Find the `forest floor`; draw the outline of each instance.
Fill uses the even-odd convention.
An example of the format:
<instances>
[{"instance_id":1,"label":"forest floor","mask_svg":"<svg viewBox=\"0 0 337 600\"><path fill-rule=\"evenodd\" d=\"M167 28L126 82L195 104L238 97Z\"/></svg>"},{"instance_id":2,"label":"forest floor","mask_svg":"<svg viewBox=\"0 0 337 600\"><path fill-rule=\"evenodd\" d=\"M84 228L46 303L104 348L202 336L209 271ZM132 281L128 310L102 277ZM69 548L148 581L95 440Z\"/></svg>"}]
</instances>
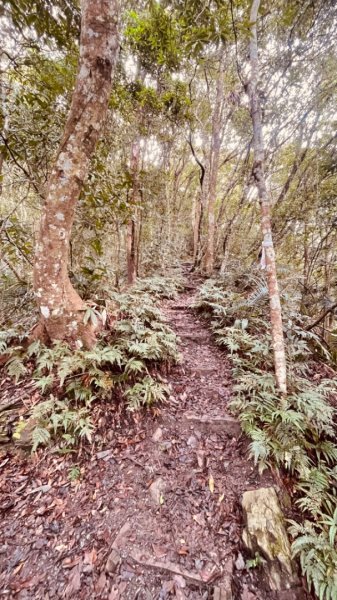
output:
<instances>
[{"instance_id":1,"label":"forest floor","mask_svg":"<svg viewBox=\"0 0 337 600\"><path fill-rule=\"evenodd\" d=\"M161 407L155 417L152 412L131 415L120 409L107 411L101 419L101 428L108 434L103 437L100 446L90 450L83 447L79 457L60 456L50 451L39 451L36 457L7 450L0 458L0 511L2 515L0 547L0 597L20 599L52 599L56 598L149 600L170 598L196 600L227 597L225 591L233 580L233 599L260 600L272 597L259 590L254 570L246 569L241 547L242 518L239 499L244 491L270 483L267 475L261 480L247 456L247 444L240 436L237 423L231 420L226 408L232 392L231 368L228 359L214 344L208 329L190 308L195 291L192 284L177 300L165 302L163 308L170 324L180 338L181 362L165 377L172 387L171 401ZM81 479L76 482L69 481L69 472L75 460L81 469Z\"/></svg>"}]
</instances>

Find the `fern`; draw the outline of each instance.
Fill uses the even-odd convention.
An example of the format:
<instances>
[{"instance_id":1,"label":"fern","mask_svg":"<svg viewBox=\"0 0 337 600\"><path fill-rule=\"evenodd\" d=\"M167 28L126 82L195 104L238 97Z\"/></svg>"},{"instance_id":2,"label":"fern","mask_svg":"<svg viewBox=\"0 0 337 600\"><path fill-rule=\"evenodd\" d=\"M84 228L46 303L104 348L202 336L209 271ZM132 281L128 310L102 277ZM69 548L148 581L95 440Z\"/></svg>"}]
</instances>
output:
<instances>
[{"instance_id":1,"label":"fern","mask_svg":"<svg viewBox=\"0 0 337 600\"><path fill-rule=\"evenodd\" d=\"M36 426L38 427L35 427L32 433L32 452L35 452L40 445L47 445L49 442L51 437L49 431L45 428L40 426Z\"/></svg>"},{"instance_id":2,"label":"fern","mask_svg":"<svg viewBox=\"0 0 337 600\"><path fill-rule=\"evenodd\" d=\"M322 515L319 521L314 524L306 520L302 525L291 521L290 533L295 538L292 547L294 557L299 557L302 570L307 579L309 587L314 591L320 600L334 600L337 596L337 552L335 544L335 540L337 524L337 508L331 518L329 515Z\"/></svg>"},{"instance_id":3,"label":"fern","mask_svg":"<svg viewBox=\"0 0 337 600\"><path fill-rule=\"evenodd\" d=\"M19 379L25 375L27 371L22 359L18 356L15 356L9 360L6 365L7 367L8 375L13 378L14 378L15 382L18 383Z\"/></svg>"},{"instance_id":4,"label":"fern","mask_svg":"<svg viewBox=\"0 0 337 600\"><path fill-rule=\"evenodd\" d=\"M98 401L111 403L116 399L124 396L129 410L136 410L164 400L167 396L168 390L155 375L155 371L162 364L168 365L179 360L176 335L168 326L162 313L149 293L154 287L155 291L154 296L158 298L175 296L181 288L181 284L177 282L170 282L166 277L138 283L135 288L124 294L112 293L109 300L113 303L114 327L90 350L71 348L63 342L56 342L49 348L38 342L33 342L24 354L21 347L13 350L13 355L7 365L8 373L17 380L28 373L25 361L30 361L29 368L35 362L33 377L36 387L44 397L49 393L48 399L39 403L31 411L31 416L37 423L33 441L34 450L52 439L58 440L60 445L72 446L82 439L92 440L93 427L90 417L90 411L93 403ZM93 318L107 318L103 309L91 306L84 318L92 321Z\"/></svg>"},{"instance_id":5,"label":"fern","mask_svg":"<svg viewBox=\"0 0 337 600\"><path fill-rule=\"evenodd\" d=\"M138 410L142 407L149 407L156 403L164 401L169 393L169 387L155 380L150 376L146 376L142 381L137 383L131 388L125 391L125 395L127 399L127 405L129 410L132 411Z\"/></svg>"},{"instance_id":6,"label":"fern","mask_svg":"<svg viewBox=\"0 0 337 600\"><path fill-rule=\"evenodd\" d=\"M239 419L243 430L251 440L249 448L250 454L260 471L271 465L291 473L294 481L295 503L307 518L303 525L293 523L290 531L294 538L293 547L294 556L299 556L303 572L310 586L321 600L334 600L337 596L337 565L336 542L337 519L337 451L334 421L336 412L329 400L337 391L337 382L329 380L313 382L308 378L310 362L319 356L329 362L330 356L317 334L305 330L305 318L296 311L295 302L287 292L281 295L287 301L284 329L290 394L286 398L282 397L275 388L270 330L270 324L263 319L267 309L268 294L264 282L250 275L241 279L228 275L224 279L206 281L199 292L194 307L209 320L216 342L227 349L231 356L235 380L235 397L230 406Z\"/></svg>"}]
</instances>

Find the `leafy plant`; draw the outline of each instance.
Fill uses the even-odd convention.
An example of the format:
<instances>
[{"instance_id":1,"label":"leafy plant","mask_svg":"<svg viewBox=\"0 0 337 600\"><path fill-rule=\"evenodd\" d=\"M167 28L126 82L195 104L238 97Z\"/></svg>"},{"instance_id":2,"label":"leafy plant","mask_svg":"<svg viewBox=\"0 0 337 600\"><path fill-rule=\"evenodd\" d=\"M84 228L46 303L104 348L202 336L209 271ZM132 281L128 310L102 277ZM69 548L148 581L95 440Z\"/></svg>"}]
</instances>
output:
<instances>
[{"instance_id":1,"label":"leafy plant","mask_svg":"<svg viewBox=\"0 0 337 600\"><path fill-rule=\"evenodd\" d=\"M337 597L337 556L336 541L337 519L337 507L332 516L324 514L322 514L320 520L315 523L305 520L303 524L299 524L293 521L289 531L295 539L292 546L294 557L299 556L302 571L308 582L309 588L312 588L320 599L333 600Z\"/></svg>"},{"instance_id":2,"label":"leafy plant","mask_svg":"<svg viewBox=\"0 0 337 600\"><path fill-rule=\"evenodd\" d=\"M14 348L7 364L8 373L17 381L23 377L29 377L34 364L32 376L36 386L46 399L32 407L28 416L35 425L32 434L33 452L40 446L48 444L52 438L60 438L63 445L72 446L80 439L91 440L94 429L90 416L91 404L98 401L114 402L118 399L125 398L128 410L134 411L164 401L170 390L154 373L162 366L179 360L175 335L166 323L162 313L151 296L137 287L122 295L114 291L110 295L110 312L113 316L113 326L92 349L74 349L60 341L48 347L35 340L24 353L21 347ZM155 284L158 297L168 290L170 295L177 289L175 282L170 288L168 279L161 278ZM85 320L107 318L106 311L89 308L85 315ZM144 283L147 288L150 280Z\"/></svg>"},{"instance_id":3,"label":"leafy plant","mask_svg":"<svg viewBox=\"0 0 337 600\"><path fill-rule=\"evenodd\" d=\"M141 292L145 292L158 299L174 299L178 297L179 292L183 291L184 287L183 280L179 278L175 278L160 276L153 276L155 277L144 278L138 280L134 287L135 290Z\"/></svg>"},{"instance_id":4,"label":"leafy plant","mask_svg":"<svg viewBox=\"0 0 337 600\"><path fill-rule=\"evenodd\" d=\"M138 410L142 407L149 407L157 402L163 402L169 393L169 387L155 380L152 377L148 376L140 382L138 382L124 393L127 398L128 410L133 411Z\"/></svg>"},{"instance_id":5,"label":"leafy plant","mask_svg":"<svg viewBox=\"0 0 337 600\"><path fill-rule=\"evenodd\" d=\"M81 475L81 471L78 465L74 465L69 469L68 476L69 480L73 482L79 480Z\"/></svg>"}]
</instances>

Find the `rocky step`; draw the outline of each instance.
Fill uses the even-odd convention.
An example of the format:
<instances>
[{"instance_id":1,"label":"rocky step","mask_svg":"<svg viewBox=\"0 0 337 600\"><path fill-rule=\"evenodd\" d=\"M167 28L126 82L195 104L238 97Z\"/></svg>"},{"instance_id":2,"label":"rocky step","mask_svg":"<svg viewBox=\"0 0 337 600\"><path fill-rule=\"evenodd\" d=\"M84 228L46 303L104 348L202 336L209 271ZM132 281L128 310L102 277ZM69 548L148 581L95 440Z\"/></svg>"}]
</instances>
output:
<instances>
[{"instance_id":1,"label":"rocky step","mask_svg":"<svg viewBox=\"0 0 337 600\"><path fill-rule=\"evenodd\" d=\"M229 415L218 416L200 415L190 412L185 412L182 419L189 425L197 428L207 433L210 432L220 434L224 434L231 438L238 438L241 434L241 428L239 422L234 418Z\"/></svg>"}]
</instances>

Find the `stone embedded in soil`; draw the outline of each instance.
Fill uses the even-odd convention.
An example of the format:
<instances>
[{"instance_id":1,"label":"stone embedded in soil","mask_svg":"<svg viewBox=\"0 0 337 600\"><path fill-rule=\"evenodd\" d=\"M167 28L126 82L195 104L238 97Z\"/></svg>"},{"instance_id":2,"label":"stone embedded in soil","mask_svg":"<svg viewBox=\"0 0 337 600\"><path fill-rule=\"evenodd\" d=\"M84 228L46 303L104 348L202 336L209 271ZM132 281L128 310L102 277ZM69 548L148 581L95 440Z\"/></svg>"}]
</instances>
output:
<instances>
[{"instance_id":1,"label":"stone embedded in soil","mask_svg":"<svg viewBox=\"0 0 337 600\"><path fill-rule=\"evenodd\" d=\"M96 454L97 459L102 460L102 459L105 460L111 456L113 452L113 450L109 449L110 450L105 450L101 451Z\"/></svg>"},{"instance_id":2,"label":"stone embedded in soil","mask_svg":"<svg viewBox=\"0 0 337 600\"><path fill-rule=\"evenodd\" d=\"M158 427L153 434L152 439L154 442L158 442L162 439L163 435L163 432L161 428L159 427Z\"/></svg>"},{"instance_id":3,"label":"stone embedded in soil","mask_svg":"<svg viewBox=\"0 0 337 600\"><path fill-rule=\"evenodd\" d=\"M116 572L121 561L121 557L118 551L117 551L114 547L108 557L105 568L105 571L110 574L112 574Z\"/></svg>"},{"instance_id":4,"label":"stone embedded in soil","mask_svg":"<svg viewBox=\"0 0 337 600\"><path fill-rule=\"evenodd\" d=\"M149 490L150 494L154 502L158 505L162 504L163 496L163 494L165 490L165 483L163 479L162 478L158 478L150 485Z\"/></svg>"},{"instance_id":5,"label":"stone embedded in soil","mask_svg":"<svg viewBox=\"0 0 337 600\"><path fill-rule=\"evenodd\" d=\"M291 548L285 527L283 514L274 487L269 487L244 492L242 502L246 525L243 535L243 541L252 554L259 553L265 560L263 567L269 589L277 591L286 590L297 586L299 582L291 557Z\"/></svg>"},{"instance_id":6,"label":"stone embedded in soil","mask_svg":"<svg viewBox=\"0 0 337 600\"><path fill-rule=\"evenodd\" d=\"M187 412L183 414L183 419L189 424L197 426L205 432L209 432L226 435L233 438L238 438L241 433L240 423L234 418L228 415L219 416L197 415L193 413Z\"/></svg>"}]
</instances>

